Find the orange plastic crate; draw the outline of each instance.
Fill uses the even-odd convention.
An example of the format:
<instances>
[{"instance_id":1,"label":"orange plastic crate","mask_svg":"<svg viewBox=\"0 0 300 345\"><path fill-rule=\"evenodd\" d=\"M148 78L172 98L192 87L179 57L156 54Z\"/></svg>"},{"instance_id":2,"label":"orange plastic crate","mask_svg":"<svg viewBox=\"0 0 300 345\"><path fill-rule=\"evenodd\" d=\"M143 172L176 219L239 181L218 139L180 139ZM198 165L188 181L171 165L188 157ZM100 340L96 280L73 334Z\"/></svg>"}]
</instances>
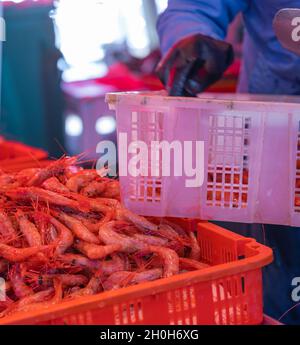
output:
<instances>
[{"instance_id":1,"label":"orange plastic crate","mask_svg":"<svg viewBox=\"0 0 300 345\"><path fill-rule=\"evenodd\" d=\"M216 324L220 325L241 324L246 325L263 323L262 268L273 260L272 249L258 243L253 239L240 236L213 224L206 222L199 222L197 231L199 243L201 247L202 260L213 266L201 270L181 274L168 278L142 284L62 303L46 310L40 309L33 312L16 314L0 320L0 324L42 324L61 325L65 324L80 325L101 324L105 325L114 324L121 325L144 324L150 325L167 324L177 325L196 324ZM189 222L185 220L186 226L190 226Z\"/></svg>"},{"instance_id":2,"label":"orange plastic crate","mask_svg":"<svg viewBox=\"0 0 300 345\"><path fill-rule=\"evenodd\" d=\"M9 170L10 166L15 167L20 165L21 169L23 166L27 168L39 161L48 158L48 153L40 149L34 148L17 142L9 141L0 141L0 168L4 170Z\"/></svg>"}]
</instances>

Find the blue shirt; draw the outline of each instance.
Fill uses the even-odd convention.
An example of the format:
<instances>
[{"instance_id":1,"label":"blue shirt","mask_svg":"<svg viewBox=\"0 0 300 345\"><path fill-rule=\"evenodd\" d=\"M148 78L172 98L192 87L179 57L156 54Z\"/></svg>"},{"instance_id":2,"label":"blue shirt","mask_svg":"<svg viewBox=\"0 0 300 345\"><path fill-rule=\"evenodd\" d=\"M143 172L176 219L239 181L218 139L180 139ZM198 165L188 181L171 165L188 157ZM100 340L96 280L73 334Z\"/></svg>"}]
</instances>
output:
<instances>
[{"instance_id":1,"label":"blue shirt","mask_svg":"<svg viewBox=\"0 0 300 345\"><path fill-rule=\"evenodd\" d=\"M229 25L238 13L242 12L246 30L244 46L244 58L239 87L239 91L243 92L273 94L300 94L300 57L282 47L276 37L272 27L272 23L275 15L281 8L300 8L300 0L169 0L168 8L160 17L158 21L158 30L161 42L161 48L164 55L177 41L187 36L199 33L221 40L225 39Z\"/></svg>"}]
</instances>

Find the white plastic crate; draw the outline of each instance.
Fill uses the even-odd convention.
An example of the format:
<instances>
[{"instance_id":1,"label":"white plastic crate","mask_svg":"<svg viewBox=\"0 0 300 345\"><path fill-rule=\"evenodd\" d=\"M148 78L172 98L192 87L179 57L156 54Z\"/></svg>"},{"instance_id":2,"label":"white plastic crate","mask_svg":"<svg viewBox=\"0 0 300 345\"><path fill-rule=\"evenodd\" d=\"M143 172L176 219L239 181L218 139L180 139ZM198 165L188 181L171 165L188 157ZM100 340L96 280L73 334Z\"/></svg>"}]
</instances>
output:
<instances>
[{"instance_id":1,"label":"white plastic crate","mask_svg":"<svg viewBox=\"0 0 300 345\"><path fill-rule=\"evenodd\" d=\"M209 94L204 94L197 98L184 98L168 97L160 93L119 93L106 95L106 99L112 109L116 111L118 134L126 133L129 141L141 140L149 144L154 140L160 141L165 140L169 142L204 141L204 184L200 187L194 188L186 187L187 176L153 176L120 176L123 203L129 208L139 214L154 216L198 217L202 219L257 223L267 223L300 226L300 97ZM120 168L126 163L125 156L120 156ZM161 165L161 155L157 158L157 164ZM128 153L127 163L133 155ZM174 168L174 161L171 157L171 167Z\"/></svg>"}]
</instances>

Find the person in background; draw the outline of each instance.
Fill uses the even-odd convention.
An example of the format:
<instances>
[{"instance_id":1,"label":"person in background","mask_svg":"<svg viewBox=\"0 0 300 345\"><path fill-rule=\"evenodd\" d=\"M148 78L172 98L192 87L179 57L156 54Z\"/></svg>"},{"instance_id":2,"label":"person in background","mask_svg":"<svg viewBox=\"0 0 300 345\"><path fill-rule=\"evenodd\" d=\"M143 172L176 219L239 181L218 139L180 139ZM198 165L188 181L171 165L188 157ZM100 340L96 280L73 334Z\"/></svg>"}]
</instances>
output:
<instances>
[{"instance_id":1,"label":"person in background","mask_svg":"<svg viewBox=\"0 0 300 345\"><path fill-rule=\"evenodd\" d=\"M273 20L277 12L283 8L300 8L300 1L277 0L169 0L167 9L160 17L157 25L163 57L158 66L157 71L158 75L171 96L184 96L193 97L221 78L224 72L233 61L234 57L232 46L224 41L228 27L238 13L242 13L245 27L243 62L238 87L238 92L260 94L279 94L300 95L300 57L282 47L277 39L272 26ZM293 281L295 277L300 277L300 228L272 225L225 223L226 227L245 236L254 237L274 250L274 263L264 269L264 297L265 311L268 315L278 319L282 316L282 322L292 324L300 324L300 308L297 304L297 295Z\"/></svg>"}]
</instances>

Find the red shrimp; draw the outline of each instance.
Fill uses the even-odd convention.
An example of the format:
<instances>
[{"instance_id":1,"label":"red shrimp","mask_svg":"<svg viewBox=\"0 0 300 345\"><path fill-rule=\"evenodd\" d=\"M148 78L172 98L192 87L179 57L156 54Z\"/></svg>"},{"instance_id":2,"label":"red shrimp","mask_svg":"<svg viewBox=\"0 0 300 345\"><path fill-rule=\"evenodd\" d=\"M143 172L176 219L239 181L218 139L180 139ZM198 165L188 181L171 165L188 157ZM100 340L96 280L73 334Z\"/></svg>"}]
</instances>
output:
<instances>
[{"instance_id":1,"label":"red shrimp","mask_svg":"<svg viewBox=\"0 0 300 345\"><path fill-rule=\"evenodd\" d=\"M76 237L86 242L97 244L100 244L100 241L98 237L87 229L80 221L73 217L63 212L52 212L56 217L58 219L68 227L73 233Z\"/></svg>"},{"instance_id":2,"label":"red shrimp","mask_svg":"<svg viewBox=\"0 0 300 345\"><path fill-rule=\"evenodd\" d=\"M122 207L120 201L119 201L115 199L100 197L102 198L97 198L94 200L105 205L116 209L117 208L118 208Z\"/></svg>"},{"instance_id":3,"label":"red shrimp","mask_svg":"<svg viewBox=\"0 0 300 345\"><path fill-rule=\"evenodd\" d=\"M122 207L119 201L115 200L116 199L102 198L98 198L93 201L93 205L94 211L99 212L101 212L101 208L106 207L109 209L109 212L105 214L104 218L103 218L95 225L99 228L97 228L97 231L99 231L100 227L110 221L114 220L118 220L117 214L119 209Z\"/></svg>"},{"instance_id":4,"label":"red shrimp","mask_svg":"<svg viewBox=\"0 0 300 345\"><path fill-rule=\"evenodd\" d=\"M26 260L40 252L48 251L54 248L53 247L52 245L47 245L34 247L22 248L17 248L1 243L0 244L0 258L1 256L5 259L12 262L21 262Z\"/></svg>"},{"instance_id":5,"label":"red shrimp","mask_svg":"<svg viewBox=\"0 0 300 345\"><path fill-rule=\"evenodd\" d=\"M15 180L17 181L17 185L20 186L25 186L28 182L34 175L35 174L41 170L40 168L30 168L22 170L15 175Z\"/></svg>"},{"instance_id":6,"label":"red shrimp","mask_svg":"<svg viewBox=\"0 0 300 345\"><path fill-rule=\"evenodd\" d=\"M191 245L189 239L185 237L181 237L173 228L168 225L164 224L165 225L160 225L157 231L150 233L155 233L156 236L160 236L160 237L168 239L170 241L168 245L168 247L176 251L181 257L184 253L184 247L187 246L189 247Z\"/></svg>"},{"instance_id":7,"label":"red shrimp","mask_svg":"<svg viewBox=\"0 0 300 345\"><path fill-rule=\"evenodd\" d=\"M101 196L105 190L107 183L108 182L102 181L92 181L92 182L82 189L81 194L87 197L94 197Z\"/></svg>"},{"instance_id":8,"label":"red shrimp","mask_svg":"<svg viewBox=\"0 0 300 345\"><path fill-rule=\"evenodd\" d=\"M96 170L82 170L70 177L66 183L66 186L71 192L78 193L81 189L85 187L99 176Z\"/></svg>"},{"instance_id":9,"label":"red shrimp","mask_svg":"<svg viewBox=\"0 0 300 345\"><path fill-rule=\"evenodd\" d=\"M61 183L58 179L57 177L52 177L48 179L42 184L42 186L43 188L49 191L51 191L57 193L66 194L66 196L69 192L68 188Z\"/></svg>"},{"instance_id":10,"label":"red shrimp","mask_svg":"<svg viewBox=\"0 0 300 345\"><path fill-rule=\"evenodd\" d=\"M144 282L156 280L161 278L163 274L163 270L159 268L153 268L155 269L151 269L140 272L136 272L138 273L136 274L131 282L131 284L138 284Z\"/></svg>"},{"instance_id":11,"label":"red shrimp","mask_svg":"<svg viewBox=\"0 0 300 345\"><path fill-rule=\"evenodd\" d=\"M9 264L7 260L1 259L0 260L0 274L6 271L8 267L8 263Z\"/></svg>"},{"instance_id":12,"label":"red shrimp","mask_svg":"<svg viewBox=\"0 0 300 345\"><path fill-rule=\"evenodd\" d=\"M43 184L43 182L50 178L54 176L57 176L64 173L66 169L70 166L75 164L77 161L77 157L63 157L60 159L55 161L45 168L41 169L34 174L27 184L28 187L37 186L39 186Z\"/></svg>"},{"instance_id":13,"label":"red shrimp","mask_svg":"<svg viewBox=\"0 0 300 345\"><path fill-rule=\"evenodd\" d=\"M4 174L0 175L0 186L4 186L10 184L14 182L14 178L11 176L7 174L3 173Z\"/></svg>"},{"instance_id":14,"label":"red shrimp","mask_svg":"<svg viewBox=\"0 0 300 345\"><path fill-rule=\"evenodd\" d=\"M192 270L197 270L205 268L210 267L209 265L189 258L179 258L179 264L181 269Z\"/></svg>"},{"instance_id":15,"label":"red shrimp","mask_svg":"<svg viewBox=\"0 0 300 345\"><path fill-rule=\"evenodd\" d=\"M9 276L11 284L15 294L18 298L23 298L34 294L33 290L28 286L25 284L24 279L24 273L22 268L20 264L16 264L10 269L9 274Z\"/></svg>"},{"instance_id":16,"label":"red shrimp","mask_svg":"<svg viewBox=\"0 0 300 345\"><path fill-rule=\"evenodd\" d=\"M104 281L103 286L104 291L115 290L127 286L125 285L130 285L130 283L133 279L133 277L137 274L136 272L124 271L120 271L114 273L109 276L107 280Z\"/></svg>"},{"instance_id":17,"label":"red shrimp","mask_svg":"<svg viewBox=\"0 0 300 345\"><path fill-rule=\"evenodd\" d=\"M76 249L85 255L91 260L104 258L105 257L119 250L121 246L118 244L111 244L105 245L103 246L90 243L79 240L78 239L74 245Z\"/></svg>"},{"instance_id":18,"label":"red shrimp","mask_svg":"<svg viewBox=\"0 0 300 345\"><path fill-rule=\"evenodd\" d=\"M151 230L153 231L158 230L158 226L152 223L145 218L141 216L137 215L125 208L121 206L116 210L116 219L119 220L124 220L129 221L136 225L138 227L144 229Z\"/></svg>"},{"instance_id":19,"label":"red shrimp","mask_svg":"<svg viewBox=\"0 0 300 345\"><path fill-rule=\"evenodd\" d=\"M72 232L64 225L56 219L50 215L44 212L40 211L35 211L34 215L35 219L39 219L40 222L44 222L53 226L54 226L55 230L55 238L53 238L54 241L49 245L53 247L56 246L55 250L55 254L59 255L64 253L68 248L72 246L74 239Z\"/></svg>"},{"instance_id":20,"label":"red shrimp","mask_svg":"<svg viewBox=\"0 0 300 345\"><path fill-rule=\"evenodd\" d=\"M157 269L152 269L141 272L136 272L122 271L116 272L109 276L109 277L103 284L104 291L105 290L113 290L130 285L142 283L144 282L156 280L161 278L162 276L162 269L156 268Z\"/></svg>"},{"instance_id":21,"label":"red shrimp","mask_svg":"<svg viewBox=\"0 0 300 345\"><path fill-rule=\"evenodd\" d=\"M70 274L57 274L53 276L56 277L60 279L64 287L65 286L71 286L69 287L85 285L88 283L88 279L85 275L79 274L74 275ZM49 279L52 277L50 276L46 276L46 280L47 278Z\"/></svg>"},{"instance_id":22,"label":"red shrimp","mask_svg":"<svg viewBox=\"0 0 300 345\"><path fill-rule=\"evenodd\" d=\"M174 231L177 232L178 235L183 238L188 238L188 234L182 227L177 224L173 222L168 219L163 218L161 222L161 226L166 225Z\"/></svg>"},{"instance_id":23,"label":"red shrimp","mask_svg":"<svg viewBox=\"0 0 300 345\"><path fill-rule=\"evenodd\" d=\"M112 198L119 199L120 197L120 185L118 181L114 180L110 180L110 182L106 184L104 192L103 191L102 196L108 198Z\"/></svg>"},{"instance_id":24,"label":"red shrimp","mask_svg":"<svg viewBox=\"0 0 300 345\"><path fill-rule=\"evenodd\" d=\"M7 296L6 295L5 301L1 301L0 299L0 319L5 316L7 315L7 313L12 306L13 306L15 302Z\"/></svg>"},{"instance_id":25,"label":"red shrimp","mask_svg":"<svg viewBox=\"0 0 300 345\"><path fill-rule=\"evenodd\" d=\"M140 241L145 243L146 244L157 246L167 246L168 244L168 239L163 238L149 235L138 234L134 234L133 237Z\"/></svg>"},{"instance_id":26,"label":"red shrimp","mask_svg":"<svg viewBox=\"0 0 300 345\"><path fill-rule=\"evenodd\" d=\"M139 258L140 259L138 268L139 270L143 270L146 268L162 268L162 261L160 257L156 255L152 255L152 257L151 258L146 260L146 263L143 257L141 257L141 253L138 252L135 257L135 260Z\"/></svg>"},{"instance_id":27,"label":"red shrimp","mask_svg":"<svg viewBox=\"0 0 300 345\"><path fill-rule=\"evenodd\" d=\"M21 307L30 304L44 301L45 300L46 300L53 295L54 291L54 288L49 288L49 289L38 292L31 296L29 296L26 298L24 298L18 302L18 307Z\"/></svg>"},{"instance_id":28,"label":"red shrimp","mask_svg":"<svg viewBox=\"0 0 300 345\"><path fill-rule=\"evenodd\" d=\"M99 260L93 260L89 259L82 255L78 254L65 253L56 258L58 259L56 260L60 261L65 264L75 267L88 269L92 271L100 269L101 263Z\"/></svg>"},{"instance_id":29,"label":"red shrimp","mask_svg":"<svg viewBox=\"0 0 300 345\"><path fill-rule=\"evenodd\" d=\"M28 220L24 213L19 209L15 212L15 216L19 222L19 226L21 231L25 237L30 247L41 246L42 244L42 239L40 234L38 230L34 224Z\"/></svg>"},{"instance_id":30,"label":"red shrimp","mask_svg":"<svg viewBox=\"0 0 300 345\"><path fill-rule=\"evenodd\" d=\"M11 314L20 310L28 305L37 303L42 302L48 299L52 296L54 292L54 288L49 288L49 289L37 292L32 295L27 296L12 304L5 311L1 316L8 316Z\"/></svg>"},{"instance_id":31,"label":"red shrimp","mask_svg":"<svg viewBox=\"0 0 300 345\"><path fill-rule=\"evenodd\" d=\"M66 299L72 299L85 296L92 295L93 295L101 291L102 289L102 279L100 274L98 273L99 274L95 274L90 280L86 287L76 291L66 296Z\"/></svg>"},{"instance_id":32,"label":"red shrimp","mask_svg":"<svg viewBox=\"0 0 300 345\"><path fill-rule=\"evenodd\" d=\"M58 278L61 282L63 286L71 287L76 286L86 285L88 282L88 278L85 276L81 274L41 274L31 273L27 275L27 281L31 283L29 284L35 287L47 287L52 286L55 278Z\"/></svg>"},{"instance_id":33,"label":"red shrimp","mask_svg":"<svg viewBox=\"0 0 300 345\"><path fill-rule=\"evenodd\" d=\"M13 226L13 225L9 217L5 212L0 210L0 233L3 237L4 240L7 240L12 241L19 237L18 236L17 232Z\"/></svg>"},{"instance_id":34,"label":"red shrimp","mask_svg":"<svg viewBox=\"0 0 300 345\"><path fill-rule=\"evenodd\" d=\"M12 285L10 281L11 280L7 280L5 283L5 288L7 293L8 292L12 290ZM9 279L9 276L6 277Z\"/></svg>"},{"instance_id":35,"label":"red shrimp","mask_svg":"<svg viewBox=\"0 0 300 345\"><path fill-rule=\"evenodd\" d=\"M56 229L58 231L58 235L54 242L57 245L55 253L58 254L63 254L67 249L73 245L74 239L72 232L65 226L60 222L53 217L49 216L49 221Z\"/></svg>"},{"instance_id":36,"label":"red shrimp","mask_svg":"<svg viewBox=\"0 0 300 345\"><path fill-rule=\"evenodd\" d=\"M46 219L45 215L38 212L33 212L32 214L34 221L36 225L39 229L41 234L43 244L49 244L54 242L57 238L58 234L54 226Z\"/></svg>"},{"instance_id":37,"label":"red shrimp","mask_svg":"<svg viewBox=\"0 0 300 345\"><path fill-rule=\"evenodd\" d=\"M74 214L73 217L79 220L89 231L94 233L98 232L101 225L102 221L101 222L97 222L90 220L87 219L83 216L76 214Z\"/></svg>"},{"instance_id":38,"label":"red shrimp","mask_svg":"<svg viewBox=\"0 0 300 345\"><path fill-rule=\"evenodd\" d=\"M6 195L13 200L20 201L25 200L23 201L36 202L43 202L47 204L70 208L75 210L79 210L84 212L89 210L88 204L84 204L68 198L61 195L60 194L35 187L25 188L27 187L21 187L10 191L6 192Z\"/></svg>"},{"instance_id":39,"label":"red shrimp","mask_svg":"<svg viewBox=\"0 0 300 345\"><path fill-rule=\"evenodd\" d=\"M53 305L57 304L62 301L63 294L63 290L61 281L55 277L54 282L54 295L50 300L38 301L34 301L34 297L32 300L30 304L26 303L16 307L13 312L26 312L28 313L32 311L41 310L46 310L50 308ZM38 295L39 298L45 297L44 293L43 295L42 293L42 297ZM46 296L48 295L47 293Z\"/></svg>"},{"instance_id":40,"label":"red shrimp","mask_svg":"<svg viewBox=\"0 0 300 345\"><path fill-rule=\"evenodd\" d=\"M201 256L201 252L200 248L196 235L192 232L190 232L189 235L191 242L191 251L189 257L191 259L199 261Z\"/></svg>"},{"instance_id":41,"label":"red shrimp","mask_svg":"<svg viewBox=\"0 0 300 345\"><path fill-rule=\"evenodd\" d=\"M164 268L164 272L163 276L166 277L170 277L179 273L179 258L176 252L172 249L163 247L149 245L147 251L152 252L156 254L163 260Z\"/></svg>"},{"instance_id":42,"label":"red shrimp","mask_svg":"<svg viewBox=\"0 0 300 345\"><path fill-rule=\"evenodd\" d=\"M170 226L166 224L161 224L158 227L158 231L157 229L156 234L160 236L176 242L181 245L185 245L190 246L190 240L186 237L188 236L181 236Z\"/></svg>"},{"instance_id":43,"label":"red shrimp","mask_svg":"<svg viewBox=\"0 0 300 345\"><path fill-rule=\"evenodd\" d=\"M51 224L47 227L46 232L46 236L48 240L48 243L54 243L58 236L58 234L55 227Z\"/></svg>"},{"instance_id":44,"label":"red shrimp","mask_svg":"<svg viewBox=\"0 0 300 345\"><path fill-rule=\"evenodd\" d=\"M115 228L119 223L124 224L121 222L116 221L112 221L105 224L100 228L99 235L100 239L107 245L119 245L119 250L124 252L131 253L136 251L145 249L147 246L145 243L135 238L130 237L122 234L118 234L115 230Z\"/></svg>"},{"instance_id":45,"label":"red shrimp","mask_svg":"<svg viewBox=\"0 0 300 345\"><path fill-rule=\"evenodd\" d=\"M104 219L99 223L104 223L112 219L115 213L115 212L114 208L110 205L104 204L106 203L99 201L102 199L90 199L82 195L81 195L74 193L70 193L69 195L78 202L78 204L85 206L90 211L91 211L104 214Z\"/></svg>"},{"instance_id":46,"label":"red shrimp","mask_svg":"<svg viewBox=\"0 0 300 345\"><path fill-rule=\"evenodd\" d=\"M3 208L7 202L7 200L6 196L0 194L0 204L0 208ZM1 185L0 187L0 192L1 194Z\"/></svg>"},{"instance_id":47,"label":"red shrimp","mask_svg":"<svg viewBox=\"0 0 300 345\"><path fill-rule=\"evenodd\" d=\"M126 268L126 263L124 259L119 255L118 254L115 254L111 255L111 260L100 261L99 271L106 275L109 275L115 272L125 270Z\"/></svg>"},{"instance_id":48,"label":"red shrimp","mask_svg":"<svg viewBox=\"0 0 300 345\"><path fill-rule=\"evenodd\" d=\"M112 206L100 201L102 199L90 199L86 198L87 201L88 199L90 203L89 205L92 211L97 212L103 213L105 216L105 218L109 220L112 219L115 213L115 211L113 207ZM104 222L104 220L101 221ZM80 195L79 197L81 197Z\"/></svg>"},{"instance_id":49,"label":"red shrimp","mask_svg":"<svg viewBox=\"0 0 300 345\"><path fill-rule=\"evenodd\" d=\"M90 213L88 214L84 213L80 213L71 215L80 221L92 232L96 232L98 233L100 226L113 219L114 218L115 210L116 207L113 203L107 202L102 199L95 199L92 204L91 209L94 205L94 208L96 208L96 212Z\"/></svg>"}]
</instances>

